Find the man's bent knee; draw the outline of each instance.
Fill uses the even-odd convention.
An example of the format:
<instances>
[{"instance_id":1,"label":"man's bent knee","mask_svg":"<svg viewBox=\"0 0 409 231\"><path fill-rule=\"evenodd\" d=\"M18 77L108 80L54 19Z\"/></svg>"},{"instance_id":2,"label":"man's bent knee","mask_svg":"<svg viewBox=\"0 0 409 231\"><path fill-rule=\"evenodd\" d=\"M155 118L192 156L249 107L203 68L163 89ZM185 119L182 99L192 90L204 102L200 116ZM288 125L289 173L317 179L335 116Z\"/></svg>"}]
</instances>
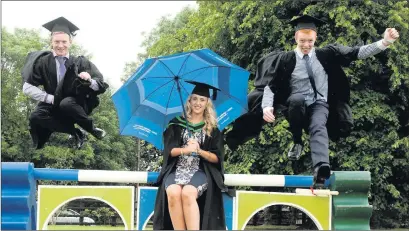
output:
<instances>
[{"instance_id":1,"label":"man's bent knee","mask_svg":"<svg viewBox=\"0 0 409 231\"><path fill-rule=\"evenodd\" d=\"M290 96L287 101L289 105L293 106L291 107L298 106L303 106L305 103L305 96L302 94L294 94Z\"/></svg>"},{"instance_id":2,"label":"man's bent knee","mask_svg":"<svg viewBox=\"0 0 409 231\"><path fill-rule=\"evenodd\" d=\"M71 97L67 97L62 100L61 101L59 105L59 109L63 112L68 113L72 111L73 111L74 107L73 109L73 102L76 102L74 101L76 100Z\"/></svg>"},{"instance_id":3,"label":"man's bent knee","mask_svg":"<svg viewBox=\"0 0 409 231\"><path fill-rule=\"evenodd\" d=\"M29 119L29 121L30 125L34 125L38 123L41 119L41 115L37 112L36 111L32 113L31 112Z\"/></svg>"}]
</instances>

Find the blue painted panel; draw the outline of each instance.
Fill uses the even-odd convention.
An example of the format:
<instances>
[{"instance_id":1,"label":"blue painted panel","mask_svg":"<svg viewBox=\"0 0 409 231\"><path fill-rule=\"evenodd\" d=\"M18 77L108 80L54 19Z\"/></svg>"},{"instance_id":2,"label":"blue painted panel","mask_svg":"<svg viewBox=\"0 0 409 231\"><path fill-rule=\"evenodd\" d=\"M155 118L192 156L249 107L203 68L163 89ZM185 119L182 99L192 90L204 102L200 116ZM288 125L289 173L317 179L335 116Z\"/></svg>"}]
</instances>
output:
<instances>
[{"instance_id":1,"label":"blue painted panel","mask_svg":"<svg viewBox=\"0 0 409 231\"><path fill-rule=\"evenodd\" d=\"M140 200L138 204L139 210L139 219L138 230L142 230L145 223L150 217L150 216L154 210L154 206L156 198L157 190L156 186L151 188L146 188L140 189L139 194L140 192Z\"/></svg>"},{"instance_id":2,"label":"blue painted panel","mask_svg":"<svg viewBox=\"0 0 409 231\"><path fill-rule=\"evenodd\" d=\"M227 193L223 193L223 199L225 215L226 227L227 225L228 230L233 230L233 221L234 213L233 208L234 202L234 198L229 196Z\"/></svg>"},{"instance_id":3,"label":"blue painted panel","mask_svg":"<svg viewBox=\"0 0 409 231\"><path fill-rule=\"evenodd\" d=\"M36 182L33 173L34 168L32 163L4 162L1 166L1 184L2 188L1 193L2 204L1 209L1 230L36 230L36 202L35 198L36 192Z\"/></svg>"}]
</instances>

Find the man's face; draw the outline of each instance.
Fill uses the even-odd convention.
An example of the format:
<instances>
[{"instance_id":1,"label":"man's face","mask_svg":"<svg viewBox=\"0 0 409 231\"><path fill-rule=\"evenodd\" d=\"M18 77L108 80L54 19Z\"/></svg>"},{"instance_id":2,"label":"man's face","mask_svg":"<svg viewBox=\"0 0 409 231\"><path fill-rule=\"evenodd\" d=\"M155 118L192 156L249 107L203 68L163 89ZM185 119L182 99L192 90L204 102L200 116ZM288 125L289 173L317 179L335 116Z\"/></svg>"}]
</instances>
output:
<instances>
[{"instance_id":1,"label":"man's face","mask_svg":"<svg viewBox=\"0 0 409 231\"><path fill-rule=\"evenodd\" d=\"M297 31L295 35L295 39L297 44L297 46L301 51L304 54L308 54L314 46L317 36L316 32L313 30L299 30L301 31Z\"/></svg>"},{"instance_id":2,"label":"man's face","mask_svg":"<svg viewBox=\"0 0 409 231\"><path fill-rule=\"evenodd\" d=\"M51 44L52 48L58 56L65 56L68 54L69 48L71 45L71 39L69 35L65 33L55 32L57 33L53 33L51 41Z\"/></svg>"}]
</instances>

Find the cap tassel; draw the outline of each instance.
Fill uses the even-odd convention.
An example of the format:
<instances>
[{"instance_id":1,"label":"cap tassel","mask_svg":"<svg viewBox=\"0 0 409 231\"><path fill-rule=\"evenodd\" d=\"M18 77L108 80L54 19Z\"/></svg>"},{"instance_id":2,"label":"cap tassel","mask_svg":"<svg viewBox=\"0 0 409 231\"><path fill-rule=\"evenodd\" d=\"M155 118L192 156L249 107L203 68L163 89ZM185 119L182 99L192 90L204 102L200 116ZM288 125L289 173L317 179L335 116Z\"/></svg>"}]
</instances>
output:
<instances>
[{"instance_id":1,"label":"cap tassel","mask_svg":"<svg viewBox=\"0 0 409 231\"><path fill-rule=\"evenodd\" d=\"M213 91L212 100L216 100L217 96L217 90L213 89Z\"/></svg>"}]
</instances>

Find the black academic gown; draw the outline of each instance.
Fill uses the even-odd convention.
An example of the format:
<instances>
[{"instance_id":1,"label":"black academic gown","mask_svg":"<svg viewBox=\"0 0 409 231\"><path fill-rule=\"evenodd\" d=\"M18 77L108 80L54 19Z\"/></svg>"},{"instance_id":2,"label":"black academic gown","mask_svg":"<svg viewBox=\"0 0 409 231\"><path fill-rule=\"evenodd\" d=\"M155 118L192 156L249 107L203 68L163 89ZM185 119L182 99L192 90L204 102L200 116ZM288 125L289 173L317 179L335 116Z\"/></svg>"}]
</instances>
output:
<instances>
[{"instance_id":1,"label":"black academic gown","mask_svg":"<svg viewBox=\"0 0 409 231\"><path fill-rule=\"evenodd\" d=\"M227 188L224 184L224 170L223 166L224 150L222 136L221 132L216 127L210 137L206 135L205 140L201 148L201 149L209 151L217 155L219 159L219 163L213 163L203 160L203 169L207 177L208 183L208 188L202 196L198 198L198 202L200 213L200 228L203 230L226 230L225 218L222 194L222 190L227 192ZM173 228L169 213L167 195L165 189L164 180L175 167L178 157L170 157L170 151L174 148L183 146L181 136L184 127L177 125L178 120L174 119L164 133L163 165L157 181L158 189L155 205L153 219L153 230L173 230Z\"/></svg>"},{"instance_id":2,"label":"black academic gown","mask_svg":"<svg viewBox=\"0 0 409 231\"><path fill-rule=\"evenodd\" d=\"M23 78L23 81L35 86L43 86L45 92L54 96L54 103L51 107L48 103L41 102L38 104L36 110L43 110L52 111L51 115L58 111L59 103L66 97L74 97L79 105L83 107L86 113L89 114L99 105L99 99L97 95L104 93L109 86L104 82L103 77L95 65L83 56L76 57L72 55L66 62L66 73L63 81L57 84L57 74L55 57L51 51L36 51L28 54L26 61L21 73ZM30 132L32 136L34 144L38 147L43 145L49 138L53 131L47 129L36 127L31 127ZM97 83L99 87L99 91L95 91L89 87L91 82L80 79L77 75L82 72L88 72Z\"/></svg>"},{"instance_id":3,"label":"black academic gown","mask_svg":"<svg viewBox=\"0 0 409 231\"><path fill-rule=\"evenodd\" d=\"M234 148L250 139L258 136L264 123L261 105L264 88L267 84L274 94L274 105L275 111L280 111L286 114L286 102L291 93L290 79L296 64L295 51L286 52L274 51L260 59L257 66L257 70L255 78L255 89L248 95L249 113L243 115L234 122L232 130L227 134L226 139L228 145ZM329 136L332 140L336 140L341 137L345 137L349 135L353 127L352 112L349 105L350 93L350 84L342 68L349 65L353 61L358 60L359 47L349 47L338 45L329 45L322 48L316 48L315 51L318 59L322 65L328 76L328 93L329 115L327 126Z\"/></svg>"}]
</instances>

